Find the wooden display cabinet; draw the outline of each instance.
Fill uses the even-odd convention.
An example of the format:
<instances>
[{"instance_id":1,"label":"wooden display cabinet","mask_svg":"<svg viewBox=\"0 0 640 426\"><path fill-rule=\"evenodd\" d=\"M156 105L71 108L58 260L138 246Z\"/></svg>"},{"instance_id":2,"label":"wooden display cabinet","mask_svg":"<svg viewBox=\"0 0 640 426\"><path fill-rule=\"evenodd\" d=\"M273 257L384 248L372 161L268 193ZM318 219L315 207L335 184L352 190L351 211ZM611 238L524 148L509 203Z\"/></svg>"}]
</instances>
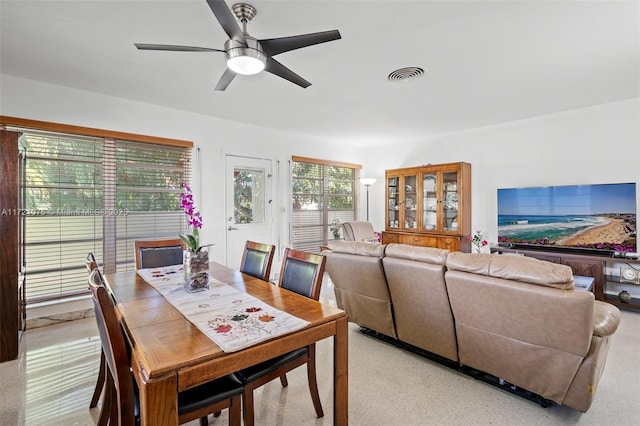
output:
<instances>
[{"instance_id":1,"label":"wooden display cabinet","mask_svg":"<svg viewBox=\"0 0 640 426\"><path fill-rule=\"evenodd\" d=\"M471 229L471 164L460 162L389 170L385 172L386 184L386 201L385 229L382 240L383 243L400 243L421 246L436 247L453 251L470 251L470 244L468 240Z\"/></svg>"}]
</instances>

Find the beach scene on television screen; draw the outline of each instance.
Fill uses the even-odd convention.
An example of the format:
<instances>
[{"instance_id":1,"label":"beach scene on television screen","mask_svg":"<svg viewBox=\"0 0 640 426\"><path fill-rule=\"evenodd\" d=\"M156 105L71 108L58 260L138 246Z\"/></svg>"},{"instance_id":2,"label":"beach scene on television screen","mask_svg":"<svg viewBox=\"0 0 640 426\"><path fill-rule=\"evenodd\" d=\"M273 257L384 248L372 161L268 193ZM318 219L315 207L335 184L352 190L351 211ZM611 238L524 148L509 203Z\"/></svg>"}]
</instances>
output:
<instances>
[{"instance_id":1,"label":"beach scene on television screen","mask_svg":"<svg viewBox=\"0 0 640 426\"><path fill-rule=\"evenodd\" d=\"M498 243L507 243L570 247L629 252L636 252L636 192L635 183L622 184L584 185L547 187L498 189Z\"/></svg>"}]
</instances>

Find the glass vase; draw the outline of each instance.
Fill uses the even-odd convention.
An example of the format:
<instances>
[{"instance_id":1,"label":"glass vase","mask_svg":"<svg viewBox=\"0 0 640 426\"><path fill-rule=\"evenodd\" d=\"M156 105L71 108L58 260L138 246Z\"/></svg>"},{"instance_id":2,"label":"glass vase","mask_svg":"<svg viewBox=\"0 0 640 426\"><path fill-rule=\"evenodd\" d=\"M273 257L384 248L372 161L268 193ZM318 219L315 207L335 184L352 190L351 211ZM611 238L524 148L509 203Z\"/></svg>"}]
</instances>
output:
<instances>
[{"instance_id":1,"label":"glass vase","mask_svg":"<svg viewBox=\"0 0 640 426\"><path fill-rule=\"evenodd\" d=\"M186 249L183 253L184 280L184 290L191 293L202 291L209 289L209 255L206 247L194 252Z\"/></svg>"}]
</instances>

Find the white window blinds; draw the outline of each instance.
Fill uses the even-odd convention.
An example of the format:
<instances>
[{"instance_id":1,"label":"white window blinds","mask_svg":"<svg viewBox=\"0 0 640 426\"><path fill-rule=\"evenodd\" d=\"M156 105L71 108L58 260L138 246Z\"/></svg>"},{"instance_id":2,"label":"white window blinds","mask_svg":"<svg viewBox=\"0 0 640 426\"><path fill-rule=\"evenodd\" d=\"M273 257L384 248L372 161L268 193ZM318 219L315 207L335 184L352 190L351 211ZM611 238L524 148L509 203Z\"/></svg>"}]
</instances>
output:
<instances>
[{"instance_id":1,"label":"white window blinds","mask_svg":"<svg viewBox=\"0 0 640 426\"><path fill-rule=\"evenodd\" d=\"M178 234L187 232L186 217L181 209L179 196L183 183L191 183L190 156L192 151L181 147L161 146L151 144L122 141L115 141L115 207L118 211L122 210L127 211L128 215L117 215L109 217L108 230L115 233L115 238L108 239L108 243L115 243L115 251L111 245L105 244L108 259L115 259L116 265L110 265L106 270L130 270L134 270L134 243L135 239L156 238L176 238ZM116 226L113 232L111 226Z\"/></svg>"},{"instance_id":2,"label":"white window blinds","mask_svg":"<svg viewBox=\"0 0 640 426\"><path fill-rule=\"evenodd\" d=\"M87 273L83 261L88 252L93 252L106 273L134 269L134 239L173 237L186 231L185 216L179 208L179 195L182 183L191 181L191 148L187 146L173 146L168 144L130 141L107 137L94 137L28 129L15 129L22 133L20 142L26 155L25 174L23 186L25 204L22 212L24 227L24 256L26 275L26 304L75 296L87 292Z\"/></svg>"},{"instance_id":3,"label":"white window blinds","mask_svg":"<svg viewBox=\"0 0 640 426\"><path fill-rule=\"evenodd\" d=\"M321 246L326 245L328 240L333 238L330 228L333 223L357 220L358 215L359 183L361 166L357 165L298 157L294 157L292 163L292 201L293 205L292 244L295 249L311 252L318 252Z\"/></svg>"}]
</instances>

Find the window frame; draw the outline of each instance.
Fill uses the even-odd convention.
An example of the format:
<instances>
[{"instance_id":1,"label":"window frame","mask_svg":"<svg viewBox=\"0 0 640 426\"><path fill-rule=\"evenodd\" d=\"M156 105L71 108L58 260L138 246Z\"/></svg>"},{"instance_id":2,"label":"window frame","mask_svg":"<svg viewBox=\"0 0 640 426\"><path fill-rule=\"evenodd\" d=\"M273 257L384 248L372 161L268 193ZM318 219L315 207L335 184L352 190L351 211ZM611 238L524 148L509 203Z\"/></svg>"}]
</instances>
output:
<instances>
[{"instance_id":1,"label":"window frame","mask_svg":"<svg viewBox=\"0 0 640 426\"><path fill-rule=\"evenodd\" d=\"M344 219L340 222L357 220L359 211L360 197L360 189L359 180L361 176L362 165L352 163L296 156L292 156L290 172L291 182L290 181L292 215L291 219L290 234L290 241L293 248L313 252L319 252L321 247L327 244L331 236L331 232L330 228L334 219L339 216ZM322 226L322 239L308 239L301 242L296 240L296 229L301 229L305 226L297 226L296 211L304 211L295 207L294 180L298 178L302 179L305 177L301 177L294 176L295 163L304 163L317 165L322 168L321 176L315 179L320 183L319 187L320 193L315 195L320 199L322 204L321 209L315 210L321 213L321 221L307 223L308 228ZM330 167L347 168L353 170L353 178L348 181L352 183L353 209L345 210L332 209L329 199L332 195L328 191L330 183L338 180L331 179L327 171Z\"/></svg>"},{"instance_id":2,"label":"window frame","mask_svg":"<svg viewBox=\"0 0 640 426\"><path fill-rule=\"evenodd\" d=\"M171 155L160 155L154 160L160 162L165 156L176 162L172 169L171 160L161 167L167 174L174 170L180 175L179 180L191 183L193 157L193 142L93 128L3 116L0 116L0 128L21 133L41 134L45 137L69 138L69 143L83 144L83 138L99 147L93 163L100 164L100 184L94 183L82 188L94 191L102 190L105 195L101 199L102 206L96 206L103 211L118 210L116 203L118 188L116 149L137 149L155 151L160 154L164 147L172 151ZM117 243L131 245L128 240L139 238L152 238L168 234L125 234L124 240L116 222L120 220L118 217L101 213L102 219L93 217L95 232L82 240L88 245L92 245L104 255L98 260L106 273L135 268L133 261L133 247L125 247L123 255ZM62 302L70 298L87 293L85 268L83 260L87 253L73 253L69 255L78 260L76 264L64 266L64 255L60 255L61 260L57 268L52 262L50 267L39 270L37 266L31 266L33 280L38 272L42 275L51 274L51 289L47 288L48 284L43 285L43 295L33 296L26 300L26 305L49 301ZM172 226L178 224L179 229L171 228L171 235L186 231L186 216L177 208L168 210L153 210L134 212L141 216L154 216L160 224L152 229L156 232L164 226L168 232L169 226L161 222L161 215L169 214ZM168 193L181 191L180 183L175 182L152 189L156 191ZM74 211L68 215L62 210L51 208L50 216L70 217L75 215ZM29 276L29 259L25 256L21 265L26 267L26 275L25 286L28 294ZM58 244L54 234L48 241L55 246L58 245L64 252L65 242L61 238ZM80 159L69 161L79 164L88 164L92 161ZM67 287L66 283L56 284L67 279L72 279L77 282ZM20 227L29 220L29 215L21 215ZM152 168L147 164L136 164L134 157L133 167ZM20 250L24 255L26 241L22 240ZM56 158L53 162L58 163L67 160ZM53 182L56 186L64 185L59 181ZM140 159L146 160L147 156L139 155ZM78 243L71 238L70 244ZM176 206L180 204L176 195ZM30 155L27 150L27 162ZM62 278L55 278L58 273ZM63 232L61 228L55 232Z\"/></svg>"}]
</instances>

